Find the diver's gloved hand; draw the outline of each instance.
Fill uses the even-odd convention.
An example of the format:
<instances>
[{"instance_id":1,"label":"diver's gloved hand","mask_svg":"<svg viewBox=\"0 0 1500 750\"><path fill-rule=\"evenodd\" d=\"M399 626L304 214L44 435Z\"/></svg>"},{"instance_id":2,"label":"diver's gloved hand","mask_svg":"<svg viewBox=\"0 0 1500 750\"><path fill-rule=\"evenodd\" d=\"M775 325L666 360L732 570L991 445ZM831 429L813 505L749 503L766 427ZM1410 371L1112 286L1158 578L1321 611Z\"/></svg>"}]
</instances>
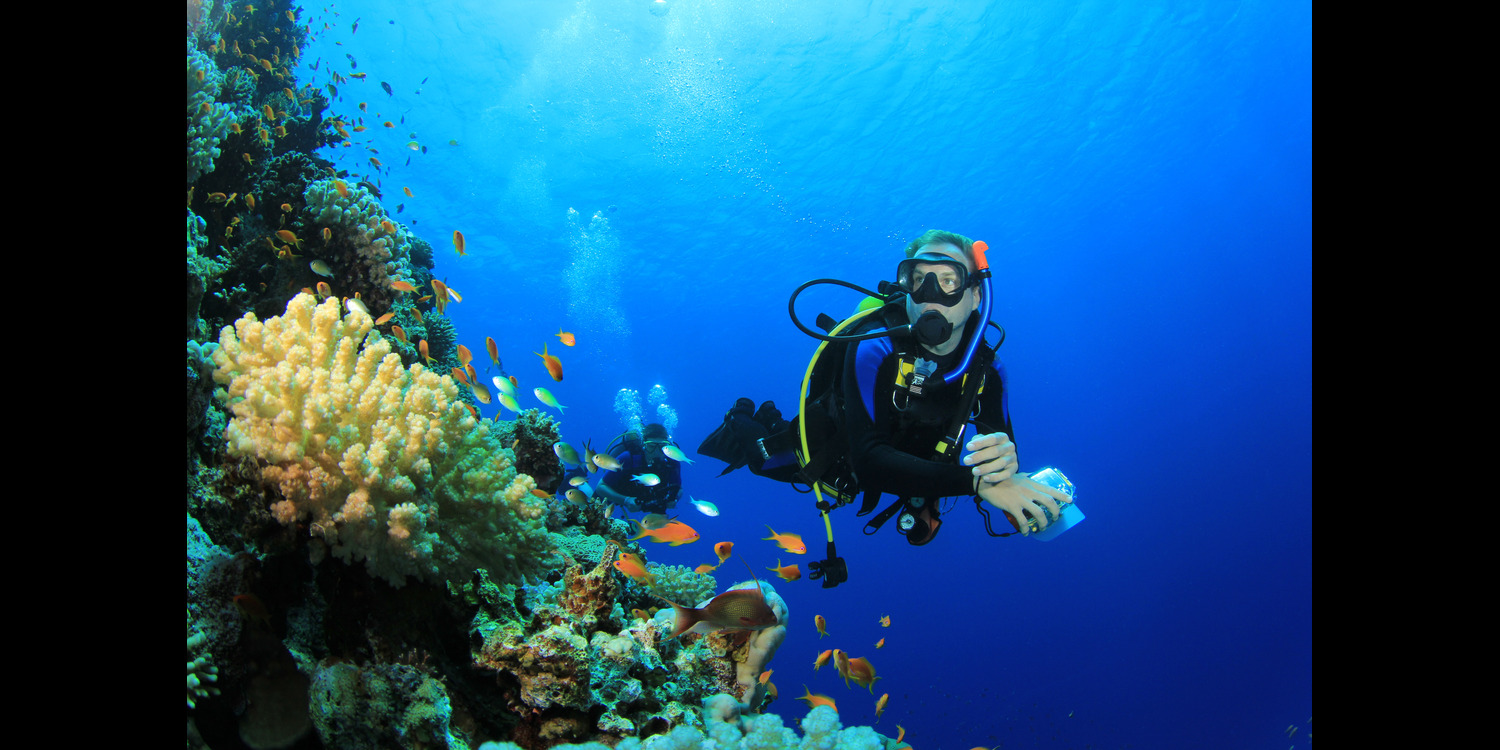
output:
<instances>
[{"instance_id":1,"label":"diver's gloved hand","mask_svg":"<svg viewBox=\"0 0 1500 750\"><path fill-rule=\"evenodd\" d=\"M976 436L965 445L965 449L971 452L962 459L964 465L973 467L972 472L982 483L995 484L1009 479L1014 475L1017 465L1016 446L1004 432L997 432L989 434Z\"/></svg>"},{"instance_id":2,"label":"diver's gloved hand","mask_svg":"<svg viewBox=\"0 0 1500 750\"><path fill-rule=\"evenodd\" d=\"M1061 516L1060 502L1072 502L1065 493L1031 480L1027 474L1019 473L1007 480L997 483L980 482L977 495L984 501L1006 513L1024 536L1034 531L1044 530L1050 523L1047 512L1051 513L1050 519L1055 520ZM1035 526L1027 522L1034 518Z\"/></svg>"}]
</instances>

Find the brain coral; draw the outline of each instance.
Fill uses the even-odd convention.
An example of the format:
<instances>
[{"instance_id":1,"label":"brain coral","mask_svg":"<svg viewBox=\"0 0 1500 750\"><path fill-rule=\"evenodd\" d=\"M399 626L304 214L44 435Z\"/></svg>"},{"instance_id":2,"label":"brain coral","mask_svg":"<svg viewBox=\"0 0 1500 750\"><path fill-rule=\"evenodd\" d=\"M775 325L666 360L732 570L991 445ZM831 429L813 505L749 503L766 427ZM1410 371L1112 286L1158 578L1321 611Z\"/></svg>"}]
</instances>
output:
<instances>
[{"instance_id":1,"label":"brain coral","mask_svg":"<svg viewBox=\"0 0 1500 750\"><path fill-rule=\"evenodd\" d=\"M219 348L213 354L216 382L227 387L216 395L230 406L234 415L225 432L229 454L261 459L263 478L279 486L283 498L270 511L284 526L306 522L313 536L345 562L364 561L370 573L400 587L409 575L425 581L466 580L475 568L485 567L499 581L537 572L551 557L544 522L545 504L531 494L535 482L515 470L513 454L459 400L456 382L417 365L405 368L362 311L341 316L337 298L318 303L311 295L300 294L289 301L285 314L260 322L252 312L221 332Z\"/></svg>"}]
</instances>

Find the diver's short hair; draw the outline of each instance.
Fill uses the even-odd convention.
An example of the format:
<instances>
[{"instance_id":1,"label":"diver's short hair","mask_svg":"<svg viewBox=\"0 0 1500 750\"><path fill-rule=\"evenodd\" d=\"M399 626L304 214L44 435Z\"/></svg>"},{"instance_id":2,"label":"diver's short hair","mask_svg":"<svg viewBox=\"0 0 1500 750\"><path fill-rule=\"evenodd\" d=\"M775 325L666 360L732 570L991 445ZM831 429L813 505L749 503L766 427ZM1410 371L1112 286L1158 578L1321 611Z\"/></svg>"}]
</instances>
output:
<instances>
[{"instance_id":1,"label":"diver's short hair","mask_svg":"<svg viewBox=\"0 0 1500 750\"><path fill-rule=\"evenodd\" d=\"M657 441L670 439L668 433L665 427L658 423L650 423L644 426L643 433L644 439L650 441L654 440Z\"/></svg>"},{"instance_id":2,"label":"diver's short hair","mask_svg":"<svg viewBox=\"0 0 1500 750\"><path fill-rule=\"evenodd\" d=\"M973 251L973 240L957 233L944 230L929 229L909 243L906 249L906 258L913 258L925 245L939 243L947 243L958 247L965 255L971 265L975 265L975 257Z\"/></svg>"}]
</instances>

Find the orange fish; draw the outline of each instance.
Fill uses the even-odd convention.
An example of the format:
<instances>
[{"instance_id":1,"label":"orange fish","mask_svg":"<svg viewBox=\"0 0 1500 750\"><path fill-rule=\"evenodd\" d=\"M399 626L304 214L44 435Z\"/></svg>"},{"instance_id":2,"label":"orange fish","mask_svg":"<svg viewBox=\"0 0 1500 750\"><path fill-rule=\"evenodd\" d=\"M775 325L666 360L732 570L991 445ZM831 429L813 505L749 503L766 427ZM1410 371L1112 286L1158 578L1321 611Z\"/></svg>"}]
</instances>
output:
<instances>
[{"instance_id":1,"label":"orange fish","mask_svg":"<svg viewBox=\"0 0 1500 750\"><path fill-rule=\"evenodd\" d=\"M824 651L816 657L814 665L816 671L818 670L829 661L834 651L830 649Z\"/></svg>"},{"instance_id":2,"label":"orange fish","mask_svg":"<svg viewBox=\"0 0 1500 750\"><path fill-rule=\"evenodd\" d=\"M425 338L419 341L418 349L424 360L431 364L433 361L429 354L429 348Z\"/></svg>"},{"instance_id":3,"label":"orange fish","mask_svg":"<svg viewBox=\"0 0 1500 750\"><path fill-rule=\"evenodd\" d=\"M460 343L457 347L457 354L461 365L468 365L472 360L472 355L468 349Z\"/></svg>"},{"instance_id":4,"label":"orange fish","mask_svg":"<svg viewBox=\"0 0 1500 750\"><path fill-rule=\"evenodd\" d=\"M543 358L545 366L553 379L558 382L563 381L563 372L561 362L554 356L549 354L546 346L544 344L544 353L533 353Z\"/></svg>"},{"instance_id":5,"label":"orange fish","mask_svg":"<svg viewBox=\"0 0 1500 750\"><path fill-rule=\"evenodd\" d=\"M288 230L279 230L274 234L279 238L296 246L300 251L301 247L301 240Z\"/></svg>"},{"instance_id":6,"label":"orange fish","mask_svg":"<svg viewBox=\"0 0 1500 750\"><path fill-rule=\"evenodd\" d=\"M694 569L694 573L705 574L714 570L716 570L717 566L709 564L703 564Z\"/></svg>"},{"instance_id":7,"label":"orange fish","mask_svg":"<svg viewBox=\"0 0 1500 750\"><path fill-rule=\"evenodd\" d=\"M877 720L881 717L885 708L890 695L887 693L881 696L877 701L875 709Z\"/></svg>"},{"instance_id":8,"label":"orange fish","mask_svg":"<svg viewBox=\"0 0 1500 750\"><path fill-rule=\"evenodd\" d=\"M331 241L332 235L331 228L325 227L322 230L322 236L325 242Z\"/></svg>"},{"instance_id":9,"label":"orange fish","mask_svg":"<svg viewBox=\"0 0 1500 750\"><path fill-rule=\"evenodd\" d=\"M883 627L890 627L890 616L888 615L883 617L877 622Z\"/></svg>"},{"instance_id":10,"label":"orange fish","mask_svg":"<svg viewBox=\"0 0 1500 750\"><path fill-rule=\"evenodd\" d=\"M728 541L716 543L714 550L721 563L726 562L732 552L733 543Z\"/></svg>"},{"instance_id":11,"label":"orange fish","mask_svg":"<svg viewBox=\"0 0 1500 750\"><path fill-rule=\"evenodd\" d=\"M438 309L439 313L444 313L448 300L448 296L446 286L443 282L433 278L431 285L435 292L434 301Z\"/></svg>"},{"instance_id":12,"label":"orange fish","mask_svg":"<svg viewBox=\"0 0 1500 750\"><path fill-rule=\"evenodd\" d=\"M555 497L555 495L539 488L531 490L533 495L542 499L551 499Z\"/></svg>"},{"instance_id":13,"label":"orange fish","mask_svg":"<svg viewBox=\"0 0 1500 750\"><path fill-rule=\"evenodd\" d=\"M885 640L886 639L882 638L875 644L875 648L878 649L882 648L885 644Z\"/></svg>"},{"instance_id":14,"label":"orange fish","mask_svg":"<svg viewBox=\"0 0 1500 750\"><path fill-rule=\"evenodd\" d=\"M286 203L282 203L280 207L283 212L290 212L293 210L290 204Z\"/></svg>"},{"instance_id":15,"label":"orange fish","mask_svg":"<svg viewBox=\"0 0 1500 750\"><path fill-rule=\"evenodd\" d=\"M271 629L270 615L267 607L259 597L253 594L240 594L233 597L233 602L243 617L252 621L257 621L265 625L267 629Z\"/></svg>"},{"instance_id":16,"label":"orange fish","mask_svg":"<svg viewBox=\"0 0 1500 750\"><path fill-rule=\"evenodd\" d=\"M374 167L379 168L383 166L379 159L374 157L370 157L369 161Z\"/></svg>"},{"instance_id":17,"label":"orange fish","mask_svg":"<svg viewBox=\"0 0 1500 750\"><path fill-rule=\"evenodd\" d=\"M340 196L345 198L349 197L349 192L347 184L343 180L335 179L333 183Z\"/></svg>"},{"instance_id":18,"label":"orange fish","mask_svg":"<svg viewBox=\"0 0 1500 750\"><path fill-rule=\"evenodd\" d=\"M763 685L767 684L768 681L774 670L766 670L759 675L757 679L758 682Z\"/></svg>"},{"instance_id":19,"label":"orange fish","mask_svg":"<svg viewBox=\"0 0 1500 750\"><path fill-rule=\"evenodd\" d=\"M407 197L414 197L412 192L409 187L403 187L402 189Z\"/></svg>"},{"instance_id":20,"label":"orange fish","mask_svg":"<svg viewBox=\"0 0 1500 750\"><path fill-rule=\"evenodd\" d=\"M416 308L412 308L411 311L415 319L419 324L423 324L424 322L420 309Z\"/></svg>"},{"instance_id":21,"label":"orange fish","mask_svg":"<svg viewBox=\"0 0 1500 750\"><path fill-rule=\"evenodd\" d=\"M654 529L648 529L638 521L631 521L637 525L639 533L626 541L632 541L647 537L658 543L669 543L673 546L679 546L696 541L699 537L698 532L686 524L675 520L660 528Z\"/></svg>"},{"instance_id":22,"label":"orange fish","mask_svg":"<svg viewBox=\"0 0 1500 750\"><path fill-rule=\"evenodd\" d=\"M778 567L769 568L767 569L777 573L780 578L787 581L793 581L800 580L801 576L800 568L795 564L787 566L780 566L778 558Z\"/></svg>"},{"instance_id":23,"label":"orange fish","mask_svg":"<svg viewBox=\"0 0 1500 750\"><path fill-rule=\"evenodd\" d=\"M486 336L486 347L489 355L497 367L501 365L498 353L498 348L494 338Z\"/></svg>"},{"instance_id":24,"label":"orange fish","mask_svg":"<svg viewBox=\"0 0 1500 750\"><path fill-rule=\"evenodd\" d=\"M376 319L375 324L378 325L382 325L388 322L395 317L395 312L389 312Z\"/></svg>"},{"instance_id":25,"label":"orange fish","mask_svg":"<svg viewBox=\"0 0 1500 750\"><path fill-rule=\"evenodd\" d=\"M254 211L256 202L253 194L247 194L245 197L245 201L248 208Z\"/></svg>"},{"instance_id":26,"label":"orange fish","mask_svg":"<svg viewBox=\"0 0 1500 750\"><path fill-rule=\"evenodd\" d=\"M904 736L904 729L898 724L898 735L895 741L895 745L899 746Z\"/></svg>"},{"instance_id":27,"label":"orange fish","mask_svg":"<svg viewBox=\"0 0 1500 750\"><path fill-rule=\"evenodd\" d=\"M388 128L395 128L394 124L390 121L386 121L382 124Z\"/></svg>"},{"instance_id":28,"label":"orange fish","mask_svg":"<svg viewBox=\"0 0 1500 750\"><path fill-rule=\"evenodd\" d=\"M573 333L565 332L560 329L559 333L556 334L563 344L571 347L575 345L575 338Z\"/></svg>"},{"instance_id":29,"label":"orange fish","mask_svg":"<svg viewBox=\"0 0 1500 750\"><path fill-rule=\"evenodd\" d=\"M477 373L471 363L464 363L464 369L468 377L471 382L478 383L479 381Z\"/></svg>"},{"instance_id":30,"label":"orange fish","mask_svg":"<svg viewBox=\"0 0 1500 750\"><path fill-rule=\"evenodd\" d=\"M849 659L846 652L839 649L834 649L834 654L833 659L836 668L841 677L845 679L847 688L847 682L849 671Z\"/></svg>"},{"instance_id":31,"label":"orange fish","mask_svg":"<svg viewBox=\"0 0 1500 750\"><path fill-rule=\"evenodd\" d=\"M403 328L399 326L392 326L392 334L401 341L408 344L410 343Z\"/></svg>"},{"instance_id":32,"label":"orange fish","mask_svg":"<svg viewBox=\"0 0 1500 750\"><path fill-rule=\"evenodd\" d=\"M450 368L450 375L455 379L467 386L469 382L464 371L458 368Z\"/></svg>"},{"instance_id":33,"label":"orange fish","mask_svg":"<svg viewBox=\"0 0 1500 750\"><path fill-rule=\"evenodd\" d=\"M319 281L316 285L316 292L321 297L325 297L332 296L331 286L327 282Z\"/></svg>"},{"instance_id":34,"label":"orange fish","mask_svg":"<svg viewBox=\"0 0 1500 750\"><path fill-rule=\"evenodd\" d=\"M794 554L806 554L806 547L799 534L792 533L778 534L768 525L766 526L773 536L761 539L764 540L774 540L784 550Z\"/></svg>"},{"instance_id":35,"label":"orange fish","mask_svg":"<svg viewBox=\"0 0 1500 750\"><path fill-rule=\"evenodd\" d=\"M472 416L476 421L482 418L474 407L468 403L464 403L463 406L469 410Z\"/></svg>"},{"instance_id":36,"label":"orange fish","mask_svg":"<svg viewBox=\"0 0 1500 750\"><path fill-rule=\"evenodd\" d=\"M685 633L707 633L725 629L757 631L777 625L778 621L776 614L769 606L760 587L758 582L749 588L733 589L717 595L702 608L689 608L667 600L657 592L657 596L673 606L675 614L674 631L667 639L674 639Z\"/></svg>"},{"instance_id":37,"label":"orange fish","mask_svg":"<svg viewBox=\"0 0 1500 750\"><path fill-rule=\"evenodd\" d=\"M797 699L805 702L809 708L814 708L818 706L827 706L837 711L836 703L831 697L821 694L812 694L805 684L805 695Z\"/></svg>"},{"instance_id":38,"label":"orange fish","mask_svg":"<svg viewBox=\"0 0 1500 750\"><path fill-rule=\"evenodd\" d=\"M815 624L821 638L828 635L826 631L826 619L820 614L815 616Z\"/></svg>"},{"instance_id":39,"label":"orange fish","mask_svg":"<svg viewBox=\"0 0 1500 750\"><path fill-rule=\"evenodd\" d=\"M454 229L453 236L453 242L456 250L459 255L462 256L466 255L465 248L466 245L464 235L459 231Z\"/></svg>"},{"instance_id":40,"label":"orange fish","mask_svg":"<svg viewBox=\"0 0 1500 750\"><path fill-rule=\"evenodd\" d=\"M416 288L409 282L403 280L399 280L391 283L391 288L403 292L416 292Z\"/></svg>"},{"instance_id":41,"label":"orange fish","mask_svg":"<svg viewBox=\"0 0 1500 750\"><path fill-rule=\"evenodd\" d=\"M632 615L637 618L643 620L650 620L651 616L645 610L637 608L638 609L632 609Z\"/></svg>"},{"instance_id":42,"label":"orange fish","mask_svg":"<svg viewBox=\"0 0 1500 750\"><path fill-rule=\"evenodd\" d=\"M639 583L649 586L655 586L655 576L647 571L644 561L636 555L629 553L621 552L620 557L612 564L615 568Z\"/></svg>"},{"instance_id":43,"label":"orange fish","mask_svg":"<svg viewBox=\"0 0 1500 750\"><path fill-rule=\"evenodd\" d=\"M354 133L366 131L367 127L362 125L358 125L353 128Z\"/></svg>"},{"instance_id":44,"label":"orange fish","mask_svg":"<svg viewBox=\"0 0 1500 750\"><path fill-rule=\"evenodd\" d=\"M848 681L852 679L855 683L868 688L873 696L873 683L881 678L876 676L875 669L865 657L847 659L847 670L844 675L847 687Z\"/></svg>"}]
</instances>

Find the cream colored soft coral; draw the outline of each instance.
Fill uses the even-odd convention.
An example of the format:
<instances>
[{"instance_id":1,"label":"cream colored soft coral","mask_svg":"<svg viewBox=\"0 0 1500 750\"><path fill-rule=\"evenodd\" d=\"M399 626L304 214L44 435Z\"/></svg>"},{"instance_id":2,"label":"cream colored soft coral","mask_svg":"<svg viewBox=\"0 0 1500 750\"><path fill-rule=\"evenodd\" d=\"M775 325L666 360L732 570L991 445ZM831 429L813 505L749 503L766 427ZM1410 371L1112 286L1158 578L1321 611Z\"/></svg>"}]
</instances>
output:
<instances>
[{"instance_id":1,"label":"cream colored soft coral","mask_svg":"<svg viewBox=\"0 0 1500 750\"><path fill-rule=\"evenodd\" d=\"M285 314L261 322L251 313L222 331L213 374L234 414L225 434L229 454L261 458L263 478L277 486L284 498L271 506L272 515L285 526L307 521L309 531L345 562L364 561L371 572L399 586L410 575L426 580L463 579L479 566L504 579L537 570L548 553L542 501L531 494L535 482L514 470L513 456L459 400L456 382L419 365L405 368L364 312L341 314L336 298L319 303L310 295L300 293L289 302Z\"/></svg>"}]
</instances>

